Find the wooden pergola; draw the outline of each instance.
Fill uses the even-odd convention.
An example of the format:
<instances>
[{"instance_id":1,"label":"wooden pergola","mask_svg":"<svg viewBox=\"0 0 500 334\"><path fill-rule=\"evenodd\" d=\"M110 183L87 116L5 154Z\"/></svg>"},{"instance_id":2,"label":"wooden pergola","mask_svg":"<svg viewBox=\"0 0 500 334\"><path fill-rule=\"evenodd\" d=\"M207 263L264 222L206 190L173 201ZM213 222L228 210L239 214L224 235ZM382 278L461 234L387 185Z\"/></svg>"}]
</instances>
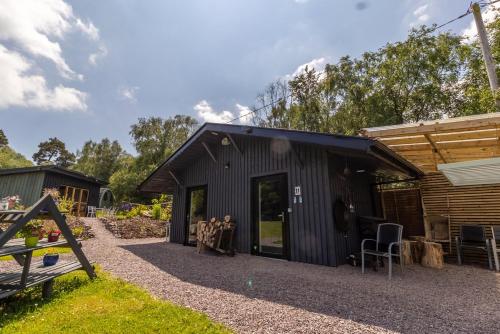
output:
<instances>
[{"instance_id":1,"label":"wooden pergola","mask_svg":"<svg viewBox=\"0 0 500 334\"><path fill-rule=\"evenodd\" d=\"M487 114L477 115L408 124L368 128L361 129L361 135L379 140L391 149L409 161L425 173L439 170L436 165L474 160L500 157L500 112Z\"/></svg>"}]
</instances>

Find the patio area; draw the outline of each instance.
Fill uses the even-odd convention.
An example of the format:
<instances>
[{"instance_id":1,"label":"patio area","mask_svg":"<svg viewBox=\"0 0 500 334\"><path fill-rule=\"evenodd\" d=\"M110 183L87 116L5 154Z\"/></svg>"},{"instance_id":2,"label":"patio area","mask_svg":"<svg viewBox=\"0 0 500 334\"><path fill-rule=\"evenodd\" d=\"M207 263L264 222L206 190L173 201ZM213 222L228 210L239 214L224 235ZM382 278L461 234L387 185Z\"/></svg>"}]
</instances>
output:
<instances>
[{"instance_id":1,"label":"patio area","mask_svg":"<svg viewBox=\"0 0 500 334\"><path fill-rule=\"evenodd\" d=\"M101 226L94 224L97 237L84 243L84 250L92 260L102 264L103 269L145 288L157 296L200 311L242 333L310 333L390 333L394 332L415 333L428 332L451 333L491 333L500 331L500 274L481 268L466 266L447 265L441 270L428 269L417 265L407 267L403 274L396 270L392 281L388 281L386 273L369 271L366 275L361 275L360 269L346 265L335 268L277 260L243 254L237 254L234 258L213 255L209 253L197 254L196 248L166 243L159 239L121 240L115 238Z\"/></svg>"}]
</instances>

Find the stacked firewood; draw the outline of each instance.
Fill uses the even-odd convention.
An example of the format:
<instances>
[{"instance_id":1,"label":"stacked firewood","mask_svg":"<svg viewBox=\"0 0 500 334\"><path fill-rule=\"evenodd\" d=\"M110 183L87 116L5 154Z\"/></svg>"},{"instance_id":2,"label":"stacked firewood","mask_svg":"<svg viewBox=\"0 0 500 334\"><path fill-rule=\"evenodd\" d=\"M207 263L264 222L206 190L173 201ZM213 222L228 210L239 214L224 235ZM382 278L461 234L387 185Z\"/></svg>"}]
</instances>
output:
<instances>
[{"instance_id":1,"label":"stacked firewood","mask_svg":"<svg viewBox=\"0 0 500 334\"><path fill-rule=\"evenodd\" d=\"M231 220L231 216L226 215L223 221L221 221L216 218L211 218L209 222L205 221L199 221L197 228L197 238L199 249L200 251L202 246L207 246L216 249L220 248L221 239L223 235L224 231L234 231L235 223Z\"/></svg>"}]
</instances>

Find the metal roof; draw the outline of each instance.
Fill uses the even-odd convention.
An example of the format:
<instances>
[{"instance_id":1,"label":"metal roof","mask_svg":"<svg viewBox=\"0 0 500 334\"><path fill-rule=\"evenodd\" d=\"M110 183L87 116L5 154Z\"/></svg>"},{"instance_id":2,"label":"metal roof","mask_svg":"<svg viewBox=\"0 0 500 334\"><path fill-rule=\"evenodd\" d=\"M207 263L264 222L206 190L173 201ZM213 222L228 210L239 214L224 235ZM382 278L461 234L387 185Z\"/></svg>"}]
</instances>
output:
<instances>
[{"instance_id":1,"label":"metal roof","mask_svg":"<svg viewBox=\"0 0 500 334\"><path fill-rule=\"evenodd\" d=\"M500 113L493 113L414 123L362 129L361 135L378 140L425 172L437 171L437 165L489 158L500 157Z\"/></svg>"},{"instance_id":2,"label":"metal roof","mask_svg":"<svg viewBox=\"0 0 500 334\"><path fill-rule=\"evenodd\" d=\"M5 175L22 174L26 173L45 172L50 172L68 176L80 179L85 181L99 184L104 185L108 183L98 179L84 174L79 172L67 169L59 166L53 165L41 165L43 166L24 167L20 168L0 169L0 176Z\"/></svg>"},{"instance_id":3,"label":"metal roof","mask_svg":"<svg viewBox=\"0 0 500 334\"><path fill-rule=\"evenodd\" d=\"M191 159L195 159L202 154L206 154L202 145L203 142L215 142L216 135L226 136L249 136L263 138L276 138L285 139L291 142L323 146L327 148L331 148L348 153L354 153L371 156L390 165L395 169L415 176L421 174L420 170L378 141L359 136L351 136L274 128L266 128L253 126L210 123L205 123L177 150L139 185L139 190L147 192L150 185L156 183L158 188L160 182L167 183L162 186L170 188L176 186L176 181L172 175L172 171L183 169Z\"/></svg>"},{"instance_id":4,"label":"metal roof","mask_svg":"<svg viewBox=\"0 0 500 334\"><path fill-rule=\"evenodd\" d=\"M444 164L438 165L438 170L442 172L454 186L486 185L487 184L500 184L500 158L492 158L490 159L485 159L454 163Z\"/></svg>"}]
</instances>

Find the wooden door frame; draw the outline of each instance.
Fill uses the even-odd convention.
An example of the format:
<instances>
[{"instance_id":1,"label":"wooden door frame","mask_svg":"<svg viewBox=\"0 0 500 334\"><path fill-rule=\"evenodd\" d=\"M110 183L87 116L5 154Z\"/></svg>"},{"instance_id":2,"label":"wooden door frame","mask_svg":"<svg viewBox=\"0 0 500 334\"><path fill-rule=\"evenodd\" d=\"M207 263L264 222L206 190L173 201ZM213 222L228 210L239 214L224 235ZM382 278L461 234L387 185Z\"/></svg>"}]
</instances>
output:
<instances>
[{"instance_id":1,"label":"wooden door frame","mask_svg":"<svg viewBox=\"0 0 500 334\"><path fill-rule=\"evenodd\" d=\"M186 246L191 246L195 247L196 245L189 244L189 232L188 215L190 215L190 207L191 201L190 197L191 191L203 189L205 192L204 204L205 208L205 216L208 221L208 200L207 202L208 194L208 184L203 184L205 185L192 186L186 187L186 196L184 220L184 235L185 233L183 245Z\"/></svg>"},{"instance_id":2,"label":"wooden door frame","mask_svg":"<svg viewBox=\"0 0 500 334\"><path fill-rule=\"evenodd\" d=\"M290 260L290 238L289 215L288 211L289 205L289 191L288 172L280 172L279 173L265 174L251 177L250 195L251 205L251 254L261 256L281 259ZM258 237L259 233L257 223L258 207L257 209L258 197L258 192L256 190L257 181L268 179L277 178L277 177L281 178L283 184L282 185L284 192L282 195L282 200L285 207L284 213L283 232L283 253L281 256L273 254L263 253L259 251L259 242Z\"/></svg>"}]
</instances>

